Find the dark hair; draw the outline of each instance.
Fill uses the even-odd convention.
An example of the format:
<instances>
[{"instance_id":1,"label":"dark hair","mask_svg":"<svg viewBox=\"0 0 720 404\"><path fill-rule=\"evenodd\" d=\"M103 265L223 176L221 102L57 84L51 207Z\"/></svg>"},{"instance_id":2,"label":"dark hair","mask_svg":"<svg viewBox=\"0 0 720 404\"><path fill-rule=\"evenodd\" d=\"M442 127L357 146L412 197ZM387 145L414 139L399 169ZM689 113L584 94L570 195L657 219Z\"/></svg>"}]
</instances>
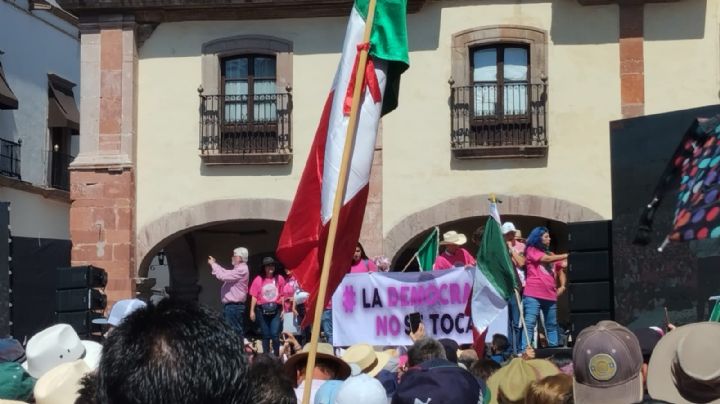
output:
<instances>
[{"instance_id":1,"label":"dark hair","mask_svg":"<svg viewBox=\"0 0 720 404\"><path fill-rule=\"evenodd\" d=\"M330 380L335 379L340 372L339 365L335 362L325 359L317 357L314 368L320 369L320 370L328 375ZM307 358L298 361L295 367L299 372L301 376L305 375L307 362Z\"/></svg>"},{"instance_id":2,"label":"dark hair","mask_svg":"<svg viewBox=\"0 0 720 404\"><path fill-rule=\"evenodd\" d=\"M528 236L526 240L526 248L533 247L542 251L545 251L549 248L542 243L542 237L545 233L549 233L549 230L545 227L535 227Z\"/></svg>"},{"instance_id":3,"label":"dark hair","mask_svg":"<svg viewBox=\"0 0 720 404\"><path fill-rule=\"evenodd\" d=\"M408 364L410 367L419 365L424 362L433 359L446 359L445 349L441 343L429 337L418 339L408 350Z\"/></svg>"},{"instance_id":4,"label":"dark hair","mask_svg":"<svg viewBox=\"0 0 720 404\"><path fill-rule=\"evenodd\" d=\"M453 340L449 338L444 338L437 341L440 342L444 349L447 360L454 363L458 363L458 359L457 350L459 349L459 345Z\"/></svg>"},{"instance_id":5,"label":"dark hair","mask_svg":"<svg viewBox=\"0 0 720 404\"><path fill-rule=\"evenodd\" d=\"M547 360L555 364L558 369L562 369L564 367L568 365L572 365L573 361L571 352L566 353L562 352L558 352L548 357Z\"/></svg>"},{"instance_id":6,"label":"dark hair","mask_svg":"<svg viewBox=\"0 0 720 404\"><path fill-rule=\"evenodd\" d=\"M492 345L497 351L497 353L501 353L506 352L509 346L509 341L507 337L505 335L501 334L494 334L492 338Z\"/></svg>"},{"instance_id":7,"label":"dark hair","mask_svg":"<svg viewBox=\"0 0 720 404\"><path fill-rule=\"evenodd\" d=\"M95 372L91 372L82 377L80 381L80 388L78 391L78 396L74 404L93 404L97 403L96 397L97 393L96 384L97 386L97 377Z\"/></svg>"},{"instance_id":8,"label":"dark hair","mask_svg":"<svg viewBox=\"0 0 720 404\"><path fill-rule=\"evenodd\" d=\"M364 248L360 242L359 243L358 241L356 249L357 248L359 247L361 252L361 260L365 260L369 259L364 249ZM354 250L353 251L354 253Z\"/></svg>"},{"instance_id":9,"label":"dark hair","mask_svg":"<svg viewBox=\"0 0 720 404\"><path fill-rule=\"evenodd\" d=\"M501 368L500 364L490 359L484 358L478 360L471 366L469 370L472 375L477 379L482 380L486 382L491 375Z\"/></svg>"},{"instance_id":10,"label":"dark hair","mask_svg":"<svg viewBox=\"0 0 720 404\"><path fill-rule=\"evenodd\" d=\"M262 354L255 357L249 371L249 393L248 402L256 404L297 404L297 399L293 387L293 383L288 379L279 360L268 354Z\"/></svg>"},{"instance_id":11,"label":"dark hair","mask_svg":"<svg viewBox=\"0 0 720 404\"><path fill-rule=\"evenodd\" d=\"M230 327L215 314L195 304L179 302L173 299L164 299L156 305L151 304L132 313L107 337L97 372L97 397L100 404L181 403L246 403L248 394L248 365L243 350L243 341Z\"/></svg>"}]
</instances>

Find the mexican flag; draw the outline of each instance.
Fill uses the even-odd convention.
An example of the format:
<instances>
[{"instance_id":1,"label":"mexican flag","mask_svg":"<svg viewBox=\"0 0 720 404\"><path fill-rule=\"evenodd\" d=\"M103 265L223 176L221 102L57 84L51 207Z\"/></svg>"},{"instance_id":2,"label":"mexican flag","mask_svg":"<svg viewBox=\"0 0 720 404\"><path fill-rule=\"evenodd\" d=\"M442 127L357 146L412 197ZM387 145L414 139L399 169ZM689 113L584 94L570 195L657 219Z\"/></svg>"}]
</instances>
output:
<instances>
[{"instance_id":1,"label":"mexican flag","mask_svg":"<svg viewBox=\"0 0 720 404\"><path fill-rule=\"evenodd\" d=\"M417 261L419 265L420 271L433 271L433 266L438 255L439 245L439 227L434 227L432 232L420 246L417 253Z\"/></svg>"},{"instance_id":2,"label":"mexican flag","mask_svg":"<svg viewBox=\"0 0 720 404\"><path fill-rule=\"evenodd\" d=\"M513 290L518 284L515 274L515 270L509 255L507 246L501 231L501 222L496 203L490 203L490 214L486 224L479 252L477 258L477 267L474 279L471 306L471 314L473 322L477 330L482 331L500 314L507 305L507 300L515 295Z\"/></svg>"},{"instance_id":3,"label":"mexican flag","mask_svg":"<svg viewBox=\"0 0 720 404\"><path fill-rule=\"evenodd\" d=\"M362 43L370 0L356 0L352 9L345 37L341 59L326 102L297 192L281 234L277 250L278 259L287 267L292 269L303 290L310 292L308 307L313 307L317 298L322 263L337 185L348 124L360 49L369 49L368 64L366 68L356 134L343 205L339 214L337 236L332 259L326 300L330 299L333 292L349 269L354 251L359 238L368 193L370 173L380 118L397 107L400 76L409 66L406 25L406 0L377 0L369 43ZM314 310L309 309L305 318L306 325L311 323Z\"/></svg>"}]
</instances>

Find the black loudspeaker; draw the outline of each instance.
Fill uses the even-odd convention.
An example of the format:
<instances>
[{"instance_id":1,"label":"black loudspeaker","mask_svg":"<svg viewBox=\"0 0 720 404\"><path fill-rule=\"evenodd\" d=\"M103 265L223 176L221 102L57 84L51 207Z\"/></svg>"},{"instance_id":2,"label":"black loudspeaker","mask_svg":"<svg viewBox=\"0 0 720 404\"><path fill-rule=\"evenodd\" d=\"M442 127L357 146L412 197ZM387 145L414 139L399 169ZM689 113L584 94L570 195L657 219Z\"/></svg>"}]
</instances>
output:
<instances>
[{"instance_id":1,"label":"black loudspeaker","mask_svg":"<svg viewBox=\"0 0 720 404\"><path fill-rule=\"evenodd\" d=\"M94 289L85 288L83 289L74 289L60 290L56 292L56 312L65 312L87 310L100 310L106 308L107 300L105 295L99 291Z\"/></svg>"},{"instance_id":2,"label":"black loudspeaker","mask_svg":"<svg viewBox=\"0 0 720 404\"><path fill-rule=\"evenodd\" d=\"M85 337L90 333L98 331L101 331L101 326L93 324L92 320L103 317L98 313L86 310L84 311L66 312L56 313L56 317L57 323L63 323L71 325L81 337Z\"/></svg>"},{"instance_id":3,"label":"black loudspeaker","mask_svg":"<svg viewBox=\"0 0 720 404\"><path fill-rule=\"evenodd\" d=\"M60 268L56 270L56 290L83 288L104 288L107 284L108 277L105 270L92 266L78 266L80 267Z\"/></svg>"},{"instance_id":4,"label":"black loudspeaker","mask_svg":"<svg viewBox=\"0 0 720 404\"><path fill-rule=\"evenodd\" d=\"M611 221L597 221L595 222L568 223L568 248L570 253L568 261L568 278L569 284L568 293L572 336L576 338L580 331L586 327L602 320L609 320L614 318L613 279L611 229Z\"/></svg>"}]
</instances>

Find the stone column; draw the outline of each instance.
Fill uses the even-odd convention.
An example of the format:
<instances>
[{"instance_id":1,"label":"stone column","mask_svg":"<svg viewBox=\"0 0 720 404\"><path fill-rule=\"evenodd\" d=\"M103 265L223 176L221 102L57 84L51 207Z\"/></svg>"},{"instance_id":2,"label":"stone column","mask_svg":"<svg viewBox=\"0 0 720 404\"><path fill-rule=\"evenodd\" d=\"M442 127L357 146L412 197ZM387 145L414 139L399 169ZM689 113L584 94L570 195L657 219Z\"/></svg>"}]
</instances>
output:
<instances>
[{"instance_id":1,"label":"stone column","mask_svg":"<svg viewBox=\"0 0 720 404\"><path fill-rule=\"evenodd\" d=\"M117 300L134 296L136 270L134 260L134 213L135 209L134 148L136 125L137 52L135 42L135 23L131 16L103 16L80 21L81 41L81 96L80 153L71 165L71 187L70 232L73 245L71 255L72 265L90 264L106 269L109 278L107 287L108 307Z\"/></svg>"},{"instance_id":2,"label":"stone column","mask_svg":"<svg viewBox=\"0 0 720 404\"><path fill-rule=\"evenodd\" d=\"M383 254L383 223L382 196L383 192L382 169L382 121L381 123L378 132L369 184L369 193L360 237L360 241L370 258Z\"/></svg>"},{"instance_id":3,"label":"stone column","mask_svg":"<svg viewBox=\"0 0 720 404\"><path fill-rule=\"evenodd\" d=\"M644 4L630 4L620 3L619 8L619 38L621 93L621 107L623 118L635 117L644 115L644 20Z\"/></svg>"}]
</instances>

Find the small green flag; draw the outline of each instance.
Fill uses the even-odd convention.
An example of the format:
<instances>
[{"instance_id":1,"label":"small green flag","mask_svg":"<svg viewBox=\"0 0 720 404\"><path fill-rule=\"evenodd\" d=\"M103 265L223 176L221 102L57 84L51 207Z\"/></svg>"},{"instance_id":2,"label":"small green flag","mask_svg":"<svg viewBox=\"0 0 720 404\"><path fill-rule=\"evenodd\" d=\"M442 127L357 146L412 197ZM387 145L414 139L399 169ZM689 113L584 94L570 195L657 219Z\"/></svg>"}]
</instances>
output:
<instances>
[{"instance_id":1,"label":"small green flag","mask_svg":"<svg viewBox=\"0 0 720 404\"><path fill-rule=\"evenodd\" d=\"M508 253L508 249L501 230L501 223L499 214L496 203L491 203L490 208L490 214L486 224L483 237L477 259L479 269L488 280L503 299L507 299L511 297L513 293L513 289L517 287L518 282L515 273L514 267Z\"/></svg>"},{"instance_id":2,"label":"small green flag","mask_svg":"<svg viewBox=\"0 0 720 404\"><path fill-rule=\"evenodd\" d=\"M418 250L417 255L419 266L421 271L432 271L434 263L438 255L439 245L439 228L435 227L431 233L421 245Z\"/></svg>"},{"instance_id":3,"label":"small green flag","mask_svg":"<svg viewBox=\"0 0 720 404\"><path fill-rule=\"evenodd\" d=\"M709 321L718 322L720 322L720 300L717 300L713 309L710 315Z\"/></svg>"}]
</instances>

